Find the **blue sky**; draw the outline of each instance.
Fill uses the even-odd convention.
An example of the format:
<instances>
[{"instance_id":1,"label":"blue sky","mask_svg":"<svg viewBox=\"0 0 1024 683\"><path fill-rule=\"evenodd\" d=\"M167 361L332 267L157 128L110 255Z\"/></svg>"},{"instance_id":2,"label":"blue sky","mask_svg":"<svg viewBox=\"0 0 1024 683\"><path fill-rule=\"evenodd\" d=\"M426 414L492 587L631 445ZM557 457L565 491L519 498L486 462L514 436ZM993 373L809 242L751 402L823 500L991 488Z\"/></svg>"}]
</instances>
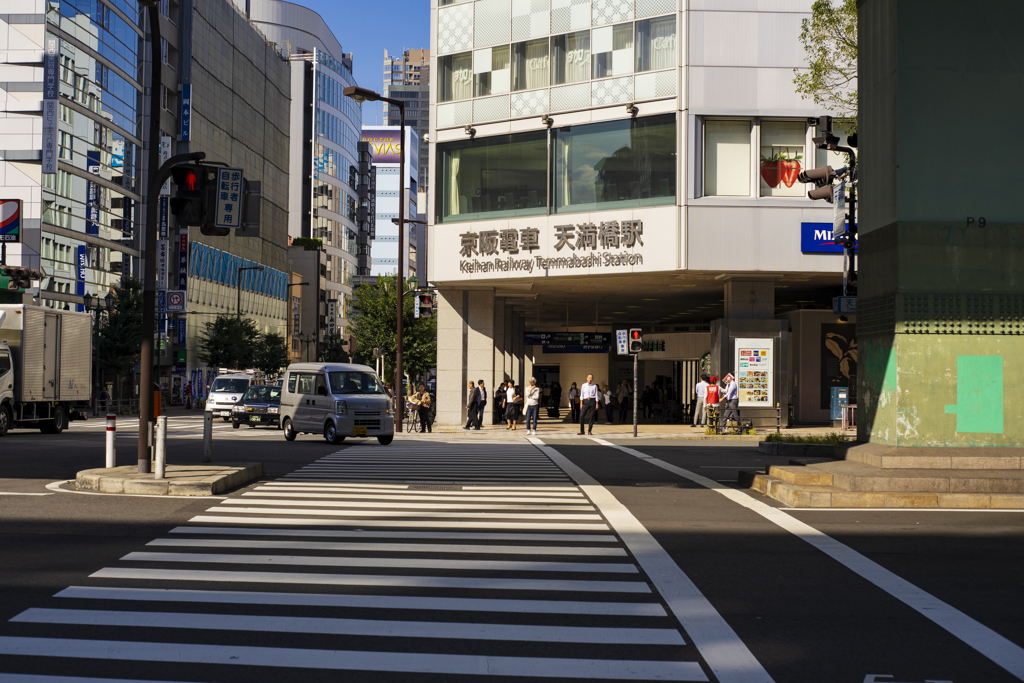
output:
<instances>
[{"instance_id":1,"label":"blue sky","mask_svg":"<svg viewBox=\"0 0 1024 683\"><path fill-rule=\"evenodd\" d=\"M428 0L390 0L386 2L379 0L292 0L319 13L324 19L342 45L344 50L354 54L354 74L360 85L379 91L384 87L382 80L384 51L400 54L403 49L429 48L429 17L430 5ZM367 125L380 124L380 103L363 105L363 122Z\"/></svg>"}]
</instances>

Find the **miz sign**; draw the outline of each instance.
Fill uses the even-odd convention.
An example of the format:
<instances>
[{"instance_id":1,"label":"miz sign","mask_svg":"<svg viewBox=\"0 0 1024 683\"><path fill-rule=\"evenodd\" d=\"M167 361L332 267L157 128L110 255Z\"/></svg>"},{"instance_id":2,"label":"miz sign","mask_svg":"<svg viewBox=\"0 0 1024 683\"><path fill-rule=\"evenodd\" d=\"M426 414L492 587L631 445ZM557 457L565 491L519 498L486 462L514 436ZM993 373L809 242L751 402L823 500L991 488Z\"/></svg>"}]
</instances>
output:
<instances>
[{"instance_id":1,"label":"miz sign","mask_svg":"<svg viewBox=\"0 0 1024 683\"><path fill-rule=\"evenodd\" d=\"M643 225L641 220L605 221L598 225L591 223L560 225L554 226L552 235L554 252L564 252L565 256L545 257L531 253L542 248L539 228L514 228L461 233L460 238L460 272L469 273L521 270L531 272L536 268L541 270L643 265L643 255L630 252L615 252L611 250L643 247ZM492 260L481 260L477 257L497 257Z\"/></svg>"}]
</instances>

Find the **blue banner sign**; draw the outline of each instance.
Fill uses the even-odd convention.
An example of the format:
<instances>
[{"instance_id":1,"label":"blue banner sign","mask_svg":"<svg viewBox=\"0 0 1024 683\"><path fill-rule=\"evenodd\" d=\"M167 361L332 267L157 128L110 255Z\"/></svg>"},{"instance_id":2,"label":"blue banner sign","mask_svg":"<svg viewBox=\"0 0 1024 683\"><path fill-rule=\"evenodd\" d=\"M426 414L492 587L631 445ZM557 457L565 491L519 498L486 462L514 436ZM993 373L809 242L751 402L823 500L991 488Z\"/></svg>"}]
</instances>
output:
<instances>
[{"instance_id":1,"label":"blue banner sign","mask_svg":"<svg viewBox=\"0 0 1024 683\"><path fill-rule=\"evenodd\" d=\"M828 222L815 223L801 222L801 252L806 253L843 254L843 248L841 244L835 241L833 233L833 224Z\"/></svg>"},{"instance_id":2,"label":"blue banner sign","mask_svg":"<svg viewBox=\"0 0 1024 683\"><path fill-rule=\"evenodd\" d=\"M186 141L190 140L191 119L191 84L183 84L181 92L180 141Z\"/></svg>"}]
</instances>

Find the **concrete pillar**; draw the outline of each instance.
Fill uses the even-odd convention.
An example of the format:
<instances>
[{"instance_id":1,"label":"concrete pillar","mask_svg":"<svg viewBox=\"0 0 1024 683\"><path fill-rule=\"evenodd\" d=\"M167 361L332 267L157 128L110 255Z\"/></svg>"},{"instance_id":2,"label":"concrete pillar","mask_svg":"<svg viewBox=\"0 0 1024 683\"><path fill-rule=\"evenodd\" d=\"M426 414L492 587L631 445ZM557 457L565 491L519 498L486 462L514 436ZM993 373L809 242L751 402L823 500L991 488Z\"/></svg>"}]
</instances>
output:
<instances>
[{"instance_id":1,"label":"concrete pillar","mask_svg":"<svg viewBox=\"0 0 1024 683\"><path fill-rule=\"evenodd\" d=\"M762 281L730 280L725 283L724 294L724 310L726 319L753 319L768 320L774 318L774 289L775 285L773 281Z\"/></svg>"},{"instance_id":2,"label":"concrete pillar","mask_svg":"<svg viewBox=\"0 0 1024 683\"><path fill-rule=\"evenodd\" d=\"M492 373L489 380L489 390L492 396L488 401L493 401L493 393L505 379L506 328L505 323L506 319L505 302L504 297L496 297L493 313L494 327L494 340L492 366Z\"/></svg>"},{"instance_id":3,"label":"concrete pillar","mask_svg":"<svg viewBox=\"0 0 1024 683\"><path fill-rule=\"evenodd\" d=\"M494 373L494 291L439 290L438 303L438 390L437 423L444 425L465 424L465 403L468 381L488 380Z\"/></svg>"},{"instance_id":4,"label":"concrete pillar","mask_svg":"<svg viewBox=\"0 0 1024 683\"><path fill-rule=\"evenodd\" d=\"M1001 132L1017 130L1024 105L1024 88L1006 86L1024 80L1024 53L1019 48L1019 27L1024 20L1024 7L1018 2L998 2L998 11L979 12L976 7L949 0L865 0L859 3L860 132L862 157L859 192L865 199L859 218L858 366L858 438L875 443L903 447L985 447L986 454L1024 443L1024 279L1019 276L1024 253L1024 220L1019 195L1012 189L1019 166L1019 144ZM983 172L953 172L950 160L974 158L983 149Z\"/></svg>"}]
</instances>

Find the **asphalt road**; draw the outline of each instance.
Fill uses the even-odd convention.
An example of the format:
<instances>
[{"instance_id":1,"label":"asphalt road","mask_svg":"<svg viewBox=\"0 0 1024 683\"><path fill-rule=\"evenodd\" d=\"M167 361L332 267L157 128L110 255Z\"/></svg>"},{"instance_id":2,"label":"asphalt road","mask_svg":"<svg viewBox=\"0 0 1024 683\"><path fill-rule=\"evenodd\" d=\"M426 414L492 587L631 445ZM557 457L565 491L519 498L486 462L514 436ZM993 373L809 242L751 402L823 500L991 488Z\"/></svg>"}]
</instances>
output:
<instances>
[{"instance_id":1,"label":"asphalt road","mask_svg":"<svg viewBox=\"0 0 1024 683\"><path fill-rule=\"evenodd\" d=\"M1019 616L1024 590L1024 514L1011 512L893 511L780 511L773 501L735 489L736 471L773 461L751 447L634 439L602 445L589 439L508 442L399 438L389 448L358 441L340 448L308 435L286 444L278 431L216 428L215 461L263 461L267 477L225 497L194 499L93 495L46 488L103 462L103 432L92 423L55 436L17 429L0 442L0 680L85 679L204 681L282 680L419 681L539 680L668 680L919 683L1024 680L1023 620ZM200 462L201 426L184 420L167 445L171 463ZM119 427L119 465L136 460L130 422ZM793 531L800 522L842 550L829 555Z\"/></svg>"}]
</instances>

